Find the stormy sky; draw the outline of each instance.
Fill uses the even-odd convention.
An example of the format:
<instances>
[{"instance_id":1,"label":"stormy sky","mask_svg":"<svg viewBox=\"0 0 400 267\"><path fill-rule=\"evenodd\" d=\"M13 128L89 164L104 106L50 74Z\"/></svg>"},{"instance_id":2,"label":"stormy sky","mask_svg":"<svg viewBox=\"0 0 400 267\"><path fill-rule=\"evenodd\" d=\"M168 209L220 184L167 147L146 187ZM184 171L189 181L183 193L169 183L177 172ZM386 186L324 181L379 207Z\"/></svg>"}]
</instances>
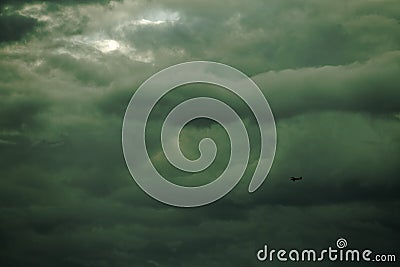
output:
<instances>
[{"instance_id":1,"label":"stormy sky","mask_svg":"<svg viewBox=\"0 0 400 267\"><path fill-rule=\"evenodd\" d=\"M302 1L259 0L253 1L163 1L49 0L45 1L8 0L0 2L0 266L233 266L292 265L288 263L259 263L255 253L266 244L275 248L323 248L334 245L338 237L346 238L351 248L371 248L374 252L397 254L400 243L400 26L400 5L396 0ZM121 144L122 121L127 104L138 86L153 74L171 65L192 60L210 60L230 65L250 76L258 85L268 100L275 117L278 141L275 160L266 181L255 193L248 194L247 188L256 163L260 143L258 126L248 107L237 97L216 86L188 85L175 89L157 104L148 124L148 150L157 169L170 180L183 185L199 185L212 181L225 169L230 151L229 139L221 126L208 120L196 120L187 125L181 135L182 151L192 160L199 156L198 143L204 137L212 137L218 145L218 154L212 166L199 174L190 174L174 169L166 160L160 144L160 129L167 112L184 100L197 96L215 97L229 104L240 115L248 130L252 147L249 165L239 185L225 197L210 205L191 209L175 208L156 201L143 192L132 179L124 161ZM289 182L290 176L304 176L301 182ZM341 266L345 263L322 262L321 266Z\"/></svg>"}]
</instances>

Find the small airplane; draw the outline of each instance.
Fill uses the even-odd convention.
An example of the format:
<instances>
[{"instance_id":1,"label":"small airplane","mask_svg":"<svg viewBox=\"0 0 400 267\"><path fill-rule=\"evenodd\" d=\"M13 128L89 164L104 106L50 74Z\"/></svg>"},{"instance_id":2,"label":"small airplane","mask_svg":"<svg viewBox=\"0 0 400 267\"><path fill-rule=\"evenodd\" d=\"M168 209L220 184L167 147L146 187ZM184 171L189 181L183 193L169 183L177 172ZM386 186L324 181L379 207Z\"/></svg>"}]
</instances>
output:
<instances>
[{"instance_id":1,"label":"small airplane","mask_svg":"<svg viewBox=\"0 0 400 267\"><path fill-rule=\"evenodd\" d=\"M301 180L304 178L302 177L291 177L290 180L294 181Z\"/></svg>"}]
</instances>

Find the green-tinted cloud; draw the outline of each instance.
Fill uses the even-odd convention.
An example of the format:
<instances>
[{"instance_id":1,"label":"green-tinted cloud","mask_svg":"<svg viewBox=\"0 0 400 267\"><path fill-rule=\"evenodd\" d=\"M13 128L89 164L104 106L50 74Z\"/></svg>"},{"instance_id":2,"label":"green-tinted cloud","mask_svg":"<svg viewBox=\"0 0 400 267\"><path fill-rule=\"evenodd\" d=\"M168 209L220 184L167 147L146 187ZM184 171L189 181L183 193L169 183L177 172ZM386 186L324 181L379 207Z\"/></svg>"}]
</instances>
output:
<instances>
[{"instance_id":1,"label":"green-tinted cloud","mask_svg":"<svg viewBox=\"0 0 400 267\"><path fill-rule=\"evenodd\" d=\"M396 1L262 1L194 2L178 0L161 2L153 1L12 1L2 1L0 63L0 266L258 266L255 254L265 243L276 248L313 247L318 248L333 246L339 237L346 237L351 247L370 248L380 252L397 253L399 228L398 168L400 145L399 44L398 5ZM215 97L231 105L242 117L248 129L252 146L250 166L240 184L220 201L199 209L178 209L164 205L147 196L133 181L124 163L121 145L121 130L124 111L135 89L151 75L167 66L190 60L212 60L232 65L252 77L266 96L276 117L278 140L276 157L270 173L262 187L253 194L247 194L248 183L258 158L258 127L248 108L240 99L214 86L194 85L178 88L159 102L149 124L149 150L155 165L171 180L184 184L200 184L214 179L226 165L230 145L222 128L209 121L194 121L184 129L181 138L184 153L193 159L199 155L198 142L202 137L214 137L219 149L216 163L204 172L193 175L175 170L166 162L159 144L160 126L168 111L183 100L196 96ZM304 181L292 183L289 176L304 176Z\"/></svg>"}]
</instances>

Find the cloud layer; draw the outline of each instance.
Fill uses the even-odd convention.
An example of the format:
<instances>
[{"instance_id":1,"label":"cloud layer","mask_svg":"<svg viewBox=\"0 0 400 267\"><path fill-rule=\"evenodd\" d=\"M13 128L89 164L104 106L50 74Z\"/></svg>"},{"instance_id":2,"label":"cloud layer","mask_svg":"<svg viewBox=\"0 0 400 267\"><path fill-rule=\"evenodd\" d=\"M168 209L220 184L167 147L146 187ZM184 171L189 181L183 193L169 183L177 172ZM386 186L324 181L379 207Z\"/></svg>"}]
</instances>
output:
<instances>
[{"instance_id":1,"label":"cloud layer","mask_svg":"<svg viewBox=\"0 0 400 267\"><path fill-rule=\"evenodd\" d=\"M399 6L396 1L258 1L192 2L176 1L4 1L0 6L0 216L0 266L258 266L254 253L266 243L277 248L310 247L321 248L334 245L338 237L346 237L351 247L370 248L383 253L396 253L398 249L399 219L400 99ZM268 99L276 119L278 138L277 153L271 172L260 189L253 194L247 194L248 183L257 160L258 127L248 108L240 99L215 86L195 85L179 88L160 101L151 117L149 150L156 165L170 180L183 184L199 184L211 181L223 171L229 149L225 132L217 125L205 120L192 122L184 129L181 138L184 153L190 157L198 157L197 143L204 137L214 137L219 149L216 161L209 169L195 175L177 171L168 164L161 150L159 138L161 124L167 112L184 99L201 95L214 97L229 103L242 117L248 129L252 145L251 162L241 183L223 199L211 205L196 209L180 209L166 206L150 198L132 181L123 159L121 145L121 127L126 106L137 87L154 73L170 65L191 60L211 60L234 66L253 78ZM304 176L300 184L289 181L289 176Z\"/></svg>"}]
</instances>

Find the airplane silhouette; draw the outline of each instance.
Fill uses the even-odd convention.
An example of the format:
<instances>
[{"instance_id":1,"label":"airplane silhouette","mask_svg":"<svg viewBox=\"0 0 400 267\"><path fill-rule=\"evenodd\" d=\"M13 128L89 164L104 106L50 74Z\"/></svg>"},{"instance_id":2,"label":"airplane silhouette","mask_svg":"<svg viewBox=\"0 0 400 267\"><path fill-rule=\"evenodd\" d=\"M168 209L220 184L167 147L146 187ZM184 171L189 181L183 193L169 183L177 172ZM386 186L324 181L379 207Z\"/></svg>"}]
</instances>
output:
<instances>
[{"instance_id":1,"label":"airplane silhouette","mask_svg":"<svg viewBox=\"0 0 400 267\"><path fill-rule=\"evenodd\" d=\"M291 177L290 180L294 181L298 180L302 180L304 178L302 177Z\"/></svg>"}]
</instances>

